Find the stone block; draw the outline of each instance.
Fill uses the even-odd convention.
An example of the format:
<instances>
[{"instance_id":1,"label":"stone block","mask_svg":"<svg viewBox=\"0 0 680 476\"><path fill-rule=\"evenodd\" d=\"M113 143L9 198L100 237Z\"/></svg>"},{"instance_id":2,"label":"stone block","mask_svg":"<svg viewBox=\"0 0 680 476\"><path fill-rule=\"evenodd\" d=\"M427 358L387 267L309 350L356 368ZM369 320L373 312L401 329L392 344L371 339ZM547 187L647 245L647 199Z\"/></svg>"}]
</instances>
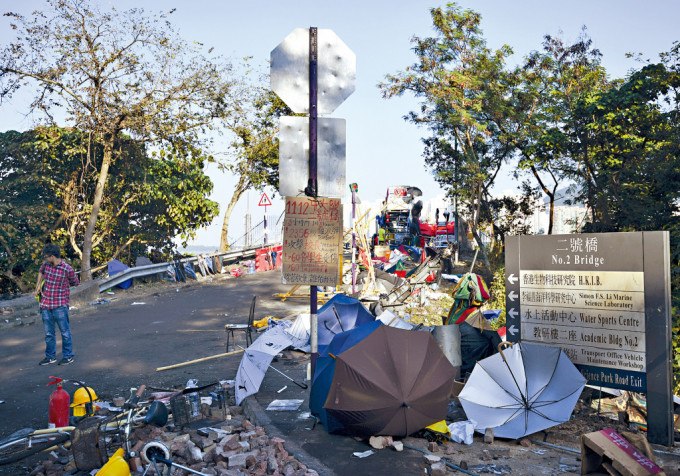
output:
<instances>
[{"instance_id":1,"label":"stone block","mask_svg":"<svg viewBox=\"0 0 680 476\"><path fill-rule=\"evenodd\" d=\"M494 441L494 429L492 428L487 428L485 431L484 438L484 442L488 444L492 444Z\"/></svg>"},{"instance_id":2,"label":"stone block","mask_svg":"<svg viewBox=\"0 0 680 476\"><path fill-rule=\"evenodd\" d=\"M430 476L445 476L446 474L446 465L442 462L437 462L439 463L435 463L430 466L430 473L429 471Z\"/></svg>"},{"instance_id":3,"label":"stone block","mask_svg":"<svg viewBox=\"0 0 680 476\"><path fill-rule=\"evenodd\" d=\"M228 467L229 469L240 468L245 468L246 466L246 456L243 454L236 454L234 455L229 457L228 460Z\"/></svg>"}]
</instances>

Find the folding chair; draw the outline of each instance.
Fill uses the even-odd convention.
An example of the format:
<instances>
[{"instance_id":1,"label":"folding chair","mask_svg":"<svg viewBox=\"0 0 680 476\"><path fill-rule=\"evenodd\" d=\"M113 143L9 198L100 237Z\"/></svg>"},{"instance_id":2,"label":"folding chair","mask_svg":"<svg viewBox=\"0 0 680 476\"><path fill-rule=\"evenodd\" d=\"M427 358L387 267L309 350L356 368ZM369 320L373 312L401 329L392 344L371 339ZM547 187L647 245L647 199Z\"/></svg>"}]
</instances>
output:
<instances>
[{"instance_id":1,"label":"folding chair","mask_svg":"<svg viewBox=\"0 0 680 476\"><path fill-rule=\"evenodd\" d=\"M248 320L246 324L225 324L225 330L227 333L226 352L229 352L229 342L232 341L232 349L236 351L235 336L234 332L240 331L244 332L246 341L246 347L253 343L252 334L254 330L253 326L255 305L257 296L255 295L252 300Z\"/></svg>"}]
</instances>

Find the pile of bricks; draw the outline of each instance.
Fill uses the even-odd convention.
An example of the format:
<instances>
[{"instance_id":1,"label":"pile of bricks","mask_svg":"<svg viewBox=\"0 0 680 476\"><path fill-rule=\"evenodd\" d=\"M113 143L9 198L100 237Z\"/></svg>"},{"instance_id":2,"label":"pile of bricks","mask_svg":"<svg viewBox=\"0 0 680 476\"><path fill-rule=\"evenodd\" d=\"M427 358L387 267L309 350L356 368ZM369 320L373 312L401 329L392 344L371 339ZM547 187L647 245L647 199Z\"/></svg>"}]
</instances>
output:
<instances>
[{"instance_id":1,"label":"pile of bricks","mask_svg":"<svg viewBox=\"0 0 680 476\"><path fill-rule=\"evenodd\" d=\"M148 426L136 429L131 436L131 442L135 442L132 451L139 453L148 441L161 441L170 451L170 459L175 463L207 475L218 476L270 475L277 476L319 476L316 471L307 467L287 452L284 446L285 441L280 438L270 438L262 427L256 426L239 414L240 407L228 407L231 412L229 419L218 423L206 421L206 427L198 430L167 427L160 428ZM57 476L67 474L89 474L89 472L78 472L69 450L62 448L51 453L48 460L41 462L30 474L34 476ZM145 468L139 456L130 461L132 475L141 475ZM192 474L175 466L173 475L180 476ZM154 474L153 467L146 474ZM163 470L166 466L159 464L159 469Z\"/></svg>"}]
</instances>

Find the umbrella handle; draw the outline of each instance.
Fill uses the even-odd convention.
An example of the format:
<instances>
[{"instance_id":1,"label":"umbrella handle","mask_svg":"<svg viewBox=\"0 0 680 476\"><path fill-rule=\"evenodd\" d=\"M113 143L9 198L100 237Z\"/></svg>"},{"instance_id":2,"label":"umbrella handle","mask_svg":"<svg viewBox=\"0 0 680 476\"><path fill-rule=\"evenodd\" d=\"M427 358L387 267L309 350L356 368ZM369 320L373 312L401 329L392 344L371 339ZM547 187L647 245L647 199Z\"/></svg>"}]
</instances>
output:
<instances>
[{"instance_id":1,"label":"umbrella handle","mask_svg":"<svg viewBox=\"0 0 680 476\"><path fill-rule=\"evenodd\" d=\"M498 350L502 357L504 361L506 360L502 350L503 345L504 346L510 346L511 348L513 347L513 343L511 342L507 342L501 342L498 346Z\"/></svg>"}]
</instances>

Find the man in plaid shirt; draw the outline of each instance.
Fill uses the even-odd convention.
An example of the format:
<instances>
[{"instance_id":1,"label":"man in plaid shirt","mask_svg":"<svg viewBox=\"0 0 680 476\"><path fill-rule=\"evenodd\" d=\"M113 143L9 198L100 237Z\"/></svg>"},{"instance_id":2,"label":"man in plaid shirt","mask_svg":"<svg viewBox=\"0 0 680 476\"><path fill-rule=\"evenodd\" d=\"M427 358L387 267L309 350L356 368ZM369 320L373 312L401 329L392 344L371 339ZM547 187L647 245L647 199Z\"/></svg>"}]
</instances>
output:
<instances>
[{"instance_id":1,"label":"man in plaid shirt","mask_svg":"<svg viewBox=\"0 0 680 476\"><path fill-rule=\"evenodd\" d=\"M46 347L45 358L39 362L39 365L48 365L56 362L56 350L55 323L59 328L62 338L62 359L58 365L67 365L73 362L72 338L69 323L70 285L75 286L80 283L72 267L63 261L60 257L60 248L53 244L47 244L42 251L45 259L39 271L35 295L40 297L40 306L44 327Z\"/></svg>"}]
</instances>

